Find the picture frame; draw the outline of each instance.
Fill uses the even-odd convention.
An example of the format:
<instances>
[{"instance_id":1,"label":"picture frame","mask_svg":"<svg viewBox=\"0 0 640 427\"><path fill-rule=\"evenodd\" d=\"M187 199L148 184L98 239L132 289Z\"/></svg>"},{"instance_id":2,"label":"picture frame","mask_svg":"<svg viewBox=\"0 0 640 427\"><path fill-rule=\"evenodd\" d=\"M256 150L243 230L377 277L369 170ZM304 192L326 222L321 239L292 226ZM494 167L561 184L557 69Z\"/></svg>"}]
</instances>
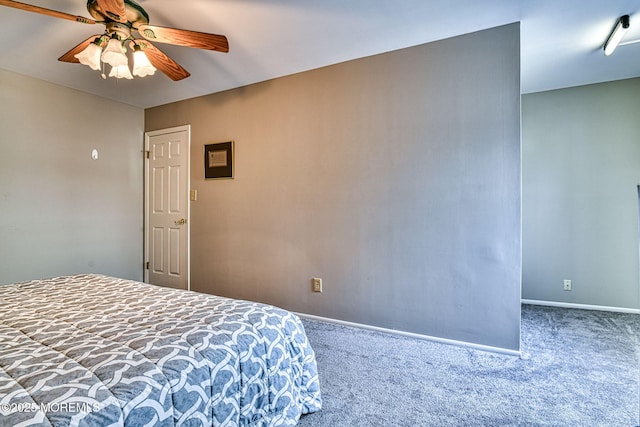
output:
<instances>
[{"instance_id":1,"label":"picture frame","mask_svg":"<svg viewBox=\"0 0 640 427\"><path fill-rule=\"evenodd\" d=\"M208 144L204 146L204 163L205 179L228 179L233 178L233 166L234 160L233 145L233 141L228 141L226 142Z\"/></svg>"}]
</instances>

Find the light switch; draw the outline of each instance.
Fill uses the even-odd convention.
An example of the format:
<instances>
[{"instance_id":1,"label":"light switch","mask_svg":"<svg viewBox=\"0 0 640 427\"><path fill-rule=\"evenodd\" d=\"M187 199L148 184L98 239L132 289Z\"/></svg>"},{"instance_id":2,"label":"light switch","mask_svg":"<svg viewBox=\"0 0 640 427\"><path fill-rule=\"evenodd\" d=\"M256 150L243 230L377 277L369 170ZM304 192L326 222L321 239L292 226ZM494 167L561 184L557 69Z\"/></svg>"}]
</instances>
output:
<instances>
[{"instance_id":1,"label":"light switch","mask_svg":"<svg viewBox=\"0 0 640 427\"><path fill-rule=\"evenodd\" d=\"M312 281L312 288L313 292L322 292L322 279L320 278L313 278Z\"/></svg>"},{"instance_id":2,"label":"light switch","mask_svg":"<svg viewBox=\"0 0 640 427\"><path fill-rule=\"evenodd\" d=\"M193 189L191 189L190 192L190 200L192 201L196 201L197 199L197 190Z\"/></svg>"}]
</instances>

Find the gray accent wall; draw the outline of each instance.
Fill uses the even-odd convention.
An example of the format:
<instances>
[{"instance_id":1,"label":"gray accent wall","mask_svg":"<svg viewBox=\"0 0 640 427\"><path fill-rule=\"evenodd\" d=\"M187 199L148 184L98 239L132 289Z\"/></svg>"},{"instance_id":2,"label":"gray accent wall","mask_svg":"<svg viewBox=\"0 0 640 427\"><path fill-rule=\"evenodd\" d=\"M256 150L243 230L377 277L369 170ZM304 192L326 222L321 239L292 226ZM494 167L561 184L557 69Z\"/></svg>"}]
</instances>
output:
<instances>
[{"instance_id":1,"label":"gray accent wall","mask_svg":"<svg viewBox=\"0 0 640 427\"><path fill-rule=\"evenodd\" d=\"M199 291L270 303L303 313L513 350L519 349L521 276L520 209L520 110L519 23L336 65L211 95L145 110L145 131L191 124L191 183L199 198L191 204L191 287ZM230 180L204 180L203 145L235 140L235 177ZM323 278L323 293L311 292L311 278Z\"/></svg>"},{"instance_id":2,"label":"gray accent wall","mask_svg":"<svg viewBox=\"0 0 640 427\"><path fill-rule=\"evenodd\" d=\"M525 95L522 100L523 120L523 299L634 309L640 309L638 202L638 186L640 182L640 79L633 79ZM572 280L572 291L563 291L564 279Z\"/></svg>"},{"instance_id":3,"label":"gray accent wall","mask_svg":"<svg viewBox=\"0 0 640 427\"><path fill-rule=\"evenodd\" d=\"M143 190L143 110L6 71L0 70L0 259L0 284L68 274L94 272L142 280ZM91 150L98 149L98 161L91 160Z\"/></svg>"}]
</instances>

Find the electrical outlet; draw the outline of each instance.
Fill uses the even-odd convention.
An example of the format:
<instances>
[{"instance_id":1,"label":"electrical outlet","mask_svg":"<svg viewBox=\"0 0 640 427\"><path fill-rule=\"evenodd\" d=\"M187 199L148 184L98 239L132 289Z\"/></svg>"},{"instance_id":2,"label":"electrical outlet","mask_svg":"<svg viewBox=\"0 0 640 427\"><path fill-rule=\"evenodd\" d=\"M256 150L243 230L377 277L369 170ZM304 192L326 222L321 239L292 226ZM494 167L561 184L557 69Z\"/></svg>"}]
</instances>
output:
<instances>
[{"instance_id":1,"label":"electrical outlet","mask_svg":"<svg viewBox=\"0 0 640 427\"><path fill-rule=\"evenodd\" d=\"M312 281L312 286L313 292L322 292L322 279L320 278L313 278Z\"/></svg>"},{"instance_id":2,"label":"electrical outlet","mask_svg":"<svg viewBox=\"0 0 640 427\"><path fill-rule=\"evenodd\" d=\"M565 279L564 282L564 290L567 291L571 291L572 289L572 281L568 279Z\"/></svg>"}]
</instances>

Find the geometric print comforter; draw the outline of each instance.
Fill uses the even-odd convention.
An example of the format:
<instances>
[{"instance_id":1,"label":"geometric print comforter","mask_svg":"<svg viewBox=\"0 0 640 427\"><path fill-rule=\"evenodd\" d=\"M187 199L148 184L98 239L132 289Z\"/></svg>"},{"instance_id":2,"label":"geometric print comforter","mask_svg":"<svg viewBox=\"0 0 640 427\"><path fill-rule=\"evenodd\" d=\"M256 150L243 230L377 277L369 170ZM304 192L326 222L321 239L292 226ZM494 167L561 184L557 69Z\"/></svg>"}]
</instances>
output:
<instances>
[{"instance_id":1,"label":"geometric print comforter","mask_svg":"<svg viewBox=\"0 0 640 427\"><path fill-rule=\"evenodd\" d=\"M315 357L299 318L290 312L268 305L161 287L128 280L90 274L70 276L0 286L0 426L276 426L295 425L302 414L320 410L321 398Z\"/></svg>"}]
</instances>

